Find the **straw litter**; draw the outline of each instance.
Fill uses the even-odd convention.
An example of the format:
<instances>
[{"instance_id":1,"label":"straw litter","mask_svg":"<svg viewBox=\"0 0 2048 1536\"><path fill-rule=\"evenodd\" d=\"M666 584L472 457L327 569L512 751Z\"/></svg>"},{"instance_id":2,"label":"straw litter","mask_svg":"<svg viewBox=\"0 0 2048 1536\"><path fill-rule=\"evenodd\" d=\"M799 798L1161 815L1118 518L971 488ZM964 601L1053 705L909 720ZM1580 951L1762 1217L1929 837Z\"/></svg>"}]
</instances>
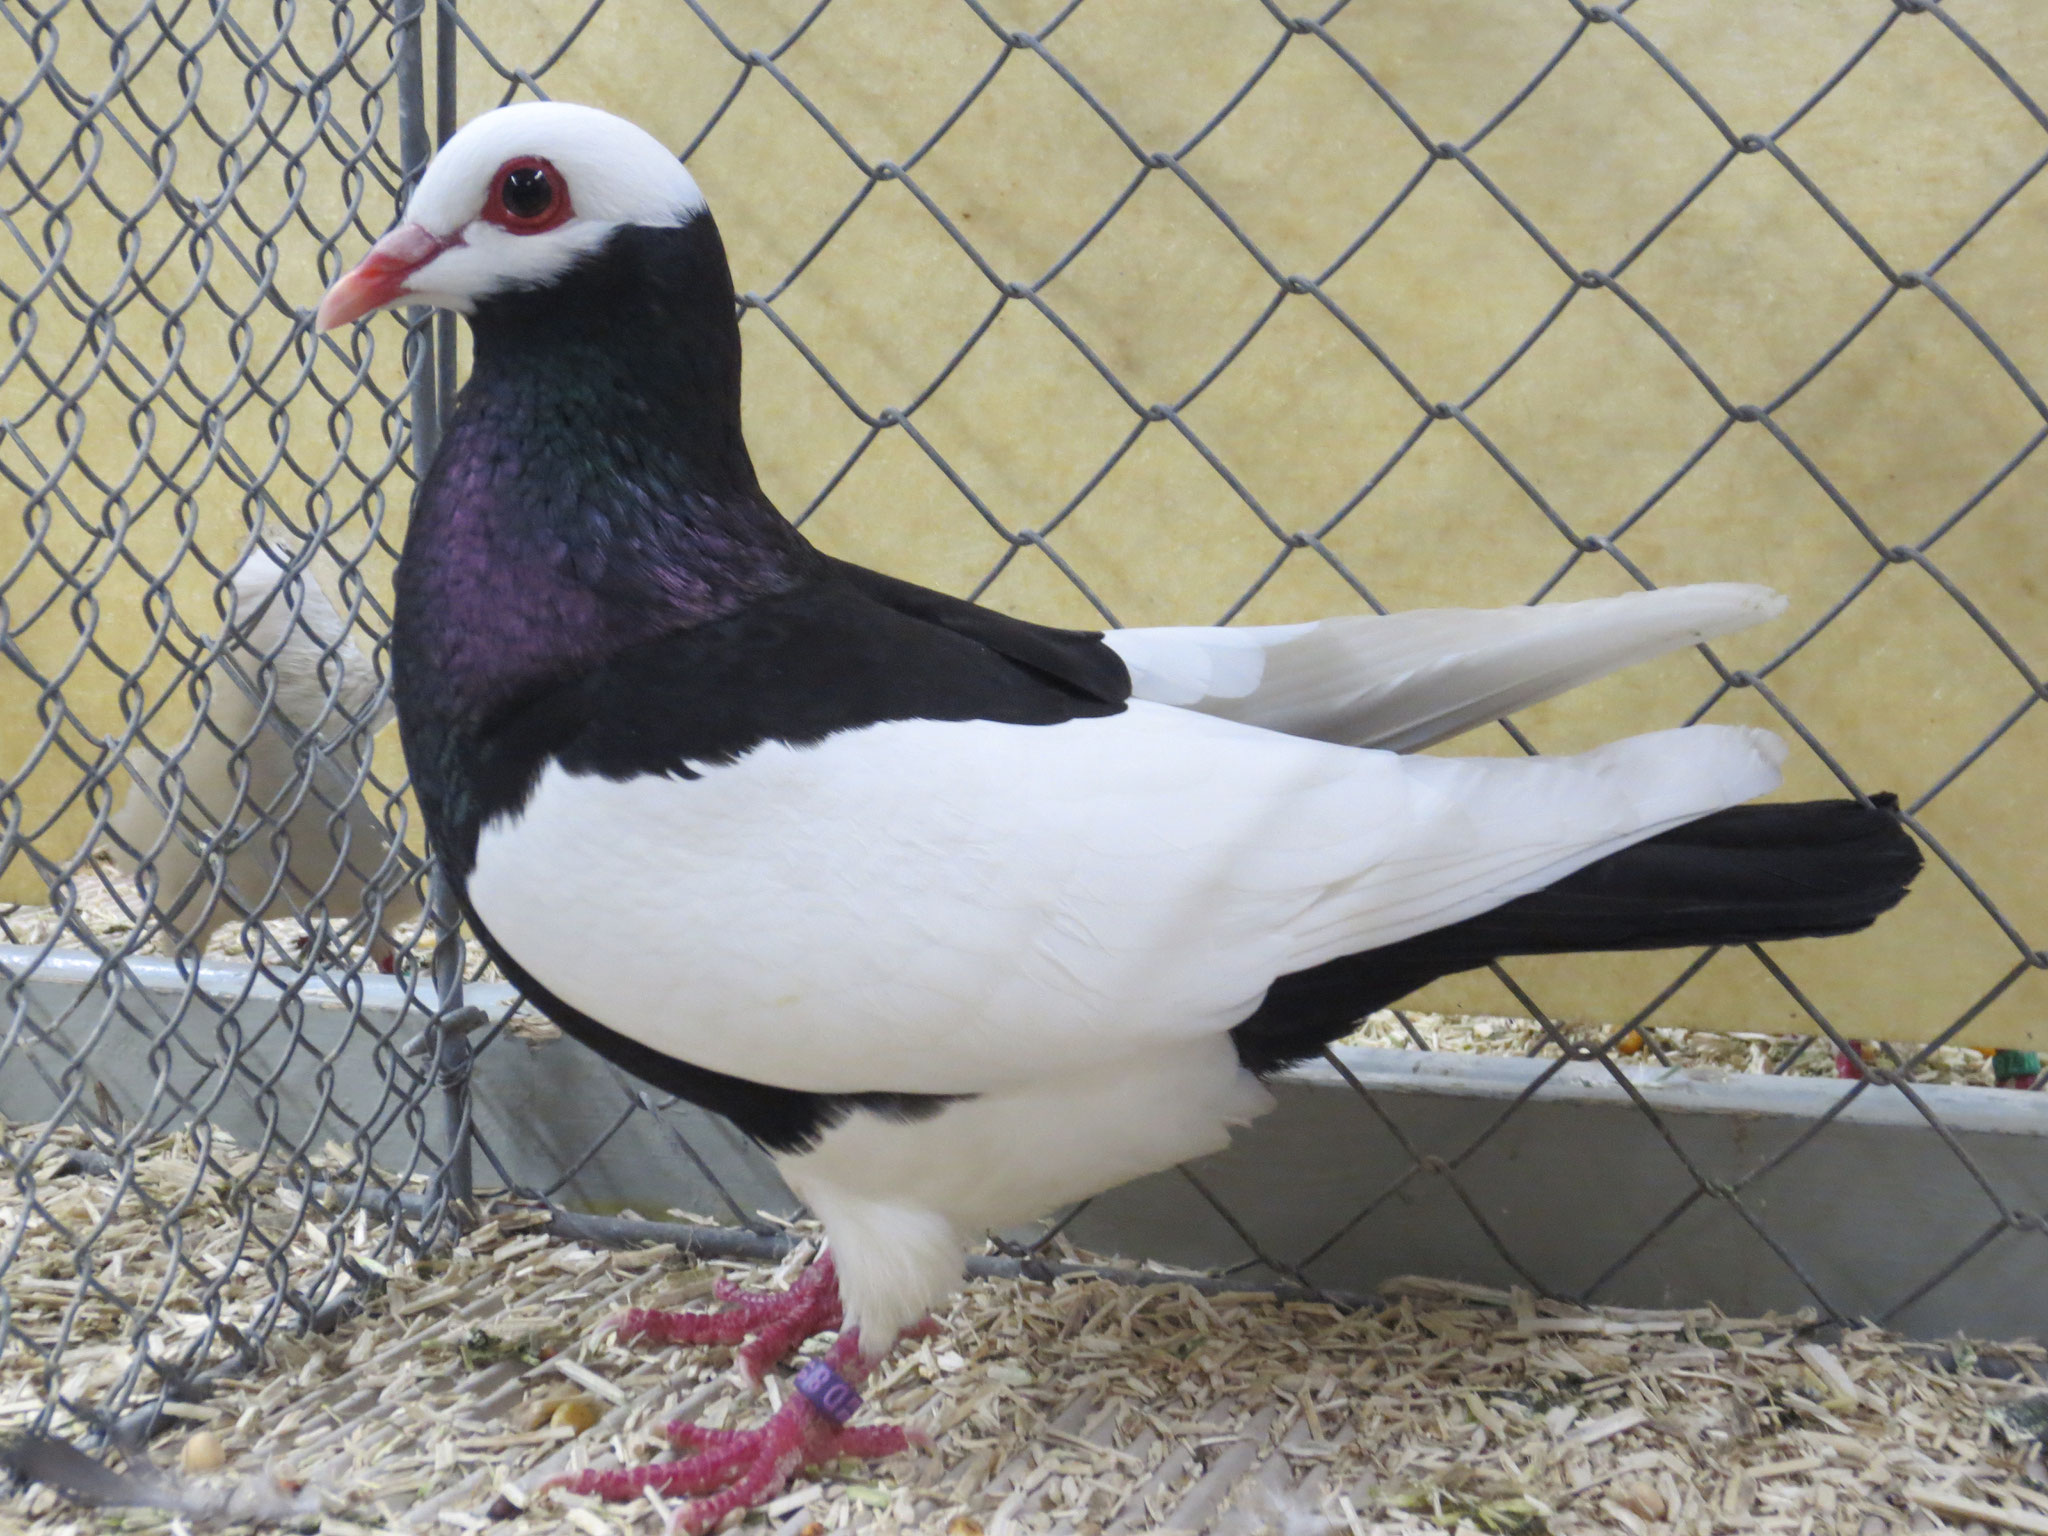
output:
<instances>
[{"instance_id":1,"label":"straw litter","mask_svg":"<svg viewBox=\"0 0 2048 1536\"><path fill-rule=\"evenodd\" d=\"M742 1526L796 1536L841 1532L974 1532L1475 1533L1486 1536L1737 1532L2048 1531L2046 1354L2037 1346L1914 1345L1872 1330L1826 1333L1809 1318L1583 1309L1468 1284L1390 1281L1381 1308L1360 1310L1200 1292L1165 1275L1145 1288L1094 1278L974 1283L947 1308L940 1333L894 1353L872 1387L869 1412L925 1427L935 1447L875 1466L832 1466ZM754 1423L774 1405L786 1371L759 1398L741 1390L724 1349L623 1348L601 1325L624 1305L682 1306L704 1300L719 1272L765 1287L787 1284L806 1252L770 1270L683 1262L672 1247L606 1251L547 1237L539 1210L509 1206L438 1252L382 1251L362 1217L325 1218L218 1135L204 1160L189 1137L168 1137L137 1161L133 1187L186 1206L181 1260L115 1176L64 1170L61 1145L41 1154L35 1211L0 1205L0 1242L20 1246L2 1284L16 1330L46 1343L71 1319L67 1345L49 1366L16 1339L0 1357L0 1435L28 1424L53 1383L72 1402L90 1401L132 1367L145 1341L161 1359L204 1329L206 1312L250 1332L275 1300L273 1251L303 1282L346 1244L376 1281L364 1309L324 1334L295 1333L288 1313L251 1371L172 1409L172 1426L139 1459L193 1507L249 1509L260 1496L319 1511L285 1523L343 1536L369 1531L646 1533L666 1528L659 1499L621 1507L531 1490L552 1471L661 1455L660 1424L680 1412L712 1426ZM37 1486L0 1499L0 1527L39 1535L193 1529L189 1518L143 1509L89 1511ZM79 1229L99 1224L92 1285L81 1288L71 1260ZM141 1329L111 1297L162 1298ZM497 1524L488 1515L501 1495L530 1508Z\"/></svg>"},{"instance_id":2,"label":"straw litter","mask_svg":"<svg viewBox=\"0 0 2048 1536\"><path fill-rule=\"evenodd\" d=\"M79 935L88 935L109 953L170 958L178 952L177 940L142 898L135 880L118 874L103 853L83 865L75 875L67 906L0 903L0 943L76 949ZM257 965L288 973L305 969L364 974L370 966L369 945L362 940L315 955L308 930L296 916L256 922L223 922L200 951L204 960ZM436 938L430 919L422 915L390 928L392 963L401 976L426 976ZM560 1038L561 1030L522 998L503 1020L512 1034L527 1043L543 1043ZM464 957L465 982L503 982L503 978L479 945L470 944Z\"/></svg>"},{"instance_id":3,"label":"straw litter","mask_svg":"<svg viewBox=\"0 0 2048 1536\"><path fill-rule=\"evenodd\" d=\"M1384 1010L1367 1017L1341 1044L1394 1049L1442 1051L1477 1055L1556 1058L1560 1036L1577 1052L1603 1049L1622 1066L1673 1066L1695 1072L1830 1077L1837 1075L1834 1047L1824 1036L1711 1031L1658 1026L1619 1033L1608 1026L1556 1021L1554 1035L1534 1020L1520 1017L1416 1013L1406 1010ZM1945 1045L1934 1048L1912 1066L1911 1081L1956 1086L1996 1087L1992 1051L1976 1046ZM1914 1061L1923 1046L1859 1041L1864 1062L1876 1068Z\"/></svg>"}]
</instances>

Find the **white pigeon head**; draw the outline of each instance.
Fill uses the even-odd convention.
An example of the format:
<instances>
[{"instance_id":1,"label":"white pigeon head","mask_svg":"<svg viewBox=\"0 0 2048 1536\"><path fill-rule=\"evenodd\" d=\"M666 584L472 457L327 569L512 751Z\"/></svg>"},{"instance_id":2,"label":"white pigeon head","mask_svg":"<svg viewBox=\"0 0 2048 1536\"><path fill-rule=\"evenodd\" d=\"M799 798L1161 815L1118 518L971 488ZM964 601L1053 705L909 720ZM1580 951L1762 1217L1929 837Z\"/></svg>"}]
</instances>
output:
<instances>
[{"instance_id":1,"label":"white pigeon head","mask_svg":"<svg viewBox=\"0 0 2048 1536\"><path fill-rule=\"evenodd\" d=\"M327 291L315 322L323 331L397 304L423 304L472 314L478 302L495 294L547 285L596 250L621 226L677 227L705 211L705 201L692 176L658 140L636 125L595 108L559 102L529 102L498 108L471 120L432 158L397 225Z\"/></svg>"}]
</instances>

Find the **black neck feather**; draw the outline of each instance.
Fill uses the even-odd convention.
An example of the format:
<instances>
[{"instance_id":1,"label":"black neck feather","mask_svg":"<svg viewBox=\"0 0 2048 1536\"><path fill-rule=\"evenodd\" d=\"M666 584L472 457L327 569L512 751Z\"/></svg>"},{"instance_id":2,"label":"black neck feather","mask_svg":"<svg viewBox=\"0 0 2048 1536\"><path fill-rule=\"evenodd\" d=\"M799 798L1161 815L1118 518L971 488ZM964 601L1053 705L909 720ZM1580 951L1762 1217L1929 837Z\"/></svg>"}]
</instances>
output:
<instances>
[{"instance_id":1,"label":"black neck feather","mask_svg":"<svg viewBox=\"0 0 2048 1536\"><path fill-rule=\"evenodd\" d=\"M632 444L629 461L607 467L652 471L666 489L768 510L741 429L741 343L729 267L717 228L709 213L700 213L678 228L621 227L597 253L542 289L510 292L480 301L471 319L475 360L463 402L528 402L537 393L570 408L587 403L614 455Z\"/></svg>"},{"instance_id":2,"label":"black neck feather","mask_svg":"<svg viewBox=\"0 0 2048 1536\"><path fill-rule=\"evenodd\" d=\"M422 484L397 575L394 676L407 743L423 802L434 799L436 780L459 781L463 739L507 708L642 641L709 622L800 584L822 561L762 494L740 427L740 343L731 281L715 223L701 214L679 228L620 228L604 246L548 286L487 299L472 317L475 362L440 450Z\"/></svg>"}]
</instances>

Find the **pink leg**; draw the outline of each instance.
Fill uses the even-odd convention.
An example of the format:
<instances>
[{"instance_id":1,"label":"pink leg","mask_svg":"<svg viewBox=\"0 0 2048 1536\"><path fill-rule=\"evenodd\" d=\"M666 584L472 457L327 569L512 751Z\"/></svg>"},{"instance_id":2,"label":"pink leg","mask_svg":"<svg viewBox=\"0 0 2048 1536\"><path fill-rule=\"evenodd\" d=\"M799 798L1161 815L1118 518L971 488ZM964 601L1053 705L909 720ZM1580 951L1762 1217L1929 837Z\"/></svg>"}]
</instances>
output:
<instances>
[{"instance_id":1,"label":"pink leg","mask_svg":"<svg viewBox=\"0 0 2048 1536\"><path fill-rule=\"evenodd\" d=\"M557 1478L544 1485L615 1501L631 1500L651 1486L663 1494L689 1495L689 1502L676 1512L672 1530L694 1536L709 1531L734 1510L762 1506L782 1493L796 1471L846 1456L870 1460L899 1453L923 1438L896 1426L845 1427L821 1411L804 1396L793 1392L778 1412L759 1428L744 1431L710 1430L678 1421L666 1426L669 1439L685 1453L684 1459L618 1471L588 1471ZM824 1358L849 1386L864 1380L871 1369L861 1354L856 1332L843 1333Z\"/></svg>"},{"instance_id":2,"label":"pink leg","mask_svg":"<svg viewBox=\"0 0 2048 1536\"><path fill-rule=\"evenodd\" d=\"M842 1320L836 1270L828 1249L803 1273L786 1293L750 1292L721 1279L714 1294L726 1305L719 1312L689 1312L630 1309L611 1322L622 1343L645 1339L660 1344L739 1344L738 1359L747 1380L757 1383L769 1368L792 1353L811 1337L838 1328Z\"/></svg>"}]
</instances>

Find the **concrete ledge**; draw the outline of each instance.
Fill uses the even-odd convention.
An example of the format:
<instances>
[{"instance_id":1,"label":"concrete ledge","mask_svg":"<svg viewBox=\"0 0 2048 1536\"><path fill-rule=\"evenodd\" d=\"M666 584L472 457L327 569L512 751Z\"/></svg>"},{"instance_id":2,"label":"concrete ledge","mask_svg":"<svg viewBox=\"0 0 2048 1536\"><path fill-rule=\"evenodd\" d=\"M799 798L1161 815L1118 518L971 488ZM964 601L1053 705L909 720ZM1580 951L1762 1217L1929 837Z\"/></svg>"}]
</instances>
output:
<instances>
[{"instance_id":1,"label":"concrete ledge","mask_svg":"<svg viewBox=\"0 0 2048 1536\"><path fill-rule=\"evenodd\" d=\"M1652 1106L1675 1113L1791 1116L1810 1120L1834 1110L1848 1124L1926 1127L1927 1119L1902 1092L1873 1086L1852 1094L1855 1085L1834 1079L1666 1067L1621 1067L1621 1074ZM1633 1102L1612 1073L1598 1062L1556 1064L1555 1060L1341 1046L1337 1054L1363 1086L1384 1093L1456 1093L1506 1101L1520 1096L1547 1071L1551 1073L1542 1090L1546 1101L1617 1104ZM1955 1130L1986 1134L2048 1135L2048 1096L1916 1082L1912 1091L1942 1123ZM1294 1080L1343 1087L1342 1075L1320 1061L1292 1073Z\"/></svg>"}]
</instances>

